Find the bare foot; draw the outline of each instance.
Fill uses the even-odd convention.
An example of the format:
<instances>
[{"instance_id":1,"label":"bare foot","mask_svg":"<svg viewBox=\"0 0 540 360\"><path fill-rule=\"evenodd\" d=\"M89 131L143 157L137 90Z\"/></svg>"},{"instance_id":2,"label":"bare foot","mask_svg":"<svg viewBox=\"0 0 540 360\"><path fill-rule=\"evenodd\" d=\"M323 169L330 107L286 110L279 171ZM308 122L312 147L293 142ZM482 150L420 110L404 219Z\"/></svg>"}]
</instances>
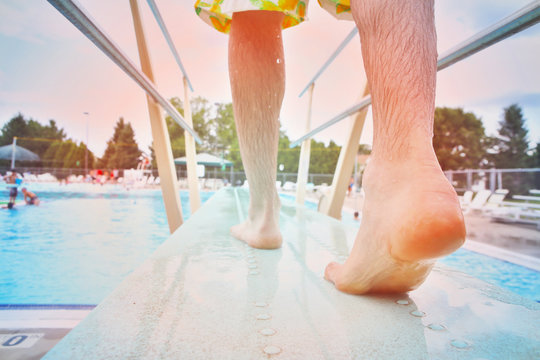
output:
<instances>
[{"instance_id":1,"label":"bare foot","mask_svg":"<svg viewBox=\"0 0 540 360\"><path fill-rule=\"evenodd\" d=\"M263 249L275 249L281 247L282 241L282 237L278 225L280 202L277 192L274 195L274 200L268 203L255 201L253 195L250 198L250 206L248 218L243 223L233 226L230 230L232 235L236 238L245 242L251 247Z\"/></svg>"},{"instance_id":2,"label":"bare foot","mask_svg":"<svg viewBox=\"0 0 540 360\"><path fill-rule=\"evenodd\" d=\"M458 199L454 189L447 181L434 155L419 160L410 158L398 161L383 161L371 160L364 174L363 183L366 194L360 228L350 255L344 264L330 263L325 270L325 278L334 283L338 290L354 294L410 291L420 286L430 272L436 258L449 254L456 250L463 244L465 237L465 226Z\"/></svg>"}]
</instances>

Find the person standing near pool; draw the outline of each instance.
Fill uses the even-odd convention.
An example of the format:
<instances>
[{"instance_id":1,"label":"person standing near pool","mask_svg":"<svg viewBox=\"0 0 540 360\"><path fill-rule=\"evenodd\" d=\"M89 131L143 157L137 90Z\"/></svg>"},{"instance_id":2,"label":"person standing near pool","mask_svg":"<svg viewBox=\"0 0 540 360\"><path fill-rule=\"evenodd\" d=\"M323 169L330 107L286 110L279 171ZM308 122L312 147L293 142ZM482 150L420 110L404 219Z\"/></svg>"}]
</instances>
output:
<instances>
[{"instance_id":1,"label":"person standing near pool","mask_svg":"<svg viewBox=\"0 0 540 360\"><path fill-rule=\"evenodd\" d=\"M373 292L404 292L416 288L425 280L437 258L455 251L463 244L465 237L464 220L456 193L440 168L432 146L437 55L433 0L319 0L320 5L337 17L354 20L359 31L365 68L372 96L374 130L372 155L364 173L363 184L366 194L360 228L350 255L344 264L330 263L325 270L325 277L341 291L357 294ZM305 19L307 1L293 0L258 1L254 0L218 0L203 2L199 0L195 5L196 13L204 20L221 32L229 33L229 70L235 118L243 163L250 186L250 204L248 220L230 229L233 236L256 248L272 249L281 247L282 239L278 224L280 201L275 187L279 128L279 115L285 88L284 54L281 33L282 29L298 24Z\"/></svg>"},{"instance_id":2,"label":"person standing near pool","mask_svg":"<svg viewBox=\"0 0 540 360\"><path fill-rule=\"evenodd\" d=\"M9 190L9 204L13 204L7 206L11 208L15 205L17 194L18 196L18 187L20 183L20 182L14 169L11 173L6 175L5 180L6 183Z\"/></svg>"}]
</instances>

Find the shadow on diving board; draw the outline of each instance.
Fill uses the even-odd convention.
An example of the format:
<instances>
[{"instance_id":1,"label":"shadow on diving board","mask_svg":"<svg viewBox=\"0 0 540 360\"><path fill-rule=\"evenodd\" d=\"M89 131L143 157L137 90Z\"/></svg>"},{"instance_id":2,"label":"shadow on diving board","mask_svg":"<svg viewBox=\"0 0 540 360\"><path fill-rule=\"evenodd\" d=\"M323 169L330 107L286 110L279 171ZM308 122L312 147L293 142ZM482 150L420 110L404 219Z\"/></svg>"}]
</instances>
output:
<instances>
[{"instance_id":1,"label":"shadow on diving board","mask_svg":"<svg viewBox=\"0 0 540 360\"><path fill-rule=\"evenodd\" d=\"M239 214L247 214L248 195L245 190L226 188L216 194L165 242L133 273L46 355L45 359L267 359L409 359L540 358L540 304L533 302L449 268L437 266L423 286L409 294L386 296L354 296L340 293L322 277L325 265L332 260L344 260L356 232L333 219L301 207L283 205L280 217L280 225L284 238L283 248L278 250L254 250L229 235L229 227L239 222Z\"/></svg>"}]
</instances>

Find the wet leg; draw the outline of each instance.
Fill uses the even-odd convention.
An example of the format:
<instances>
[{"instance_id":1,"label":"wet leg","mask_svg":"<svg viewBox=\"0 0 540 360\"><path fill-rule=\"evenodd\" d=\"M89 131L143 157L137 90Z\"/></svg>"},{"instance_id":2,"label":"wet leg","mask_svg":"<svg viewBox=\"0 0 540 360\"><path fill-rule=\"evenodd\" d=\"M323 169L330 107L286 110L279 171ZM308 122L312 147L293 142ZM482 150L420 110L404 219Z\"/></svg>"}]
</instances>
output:
<instances>
[{"instance_id":1,"label":"wet leg","mask_svg":"<svg viewBox=\"0 0 540 360\"><path fill-rule=\"evenodd\" d=\"M278 224L280 202L275 185L276 180L277 154L279 134L279 115L285 88L285 77L283 48L281 34L281 24L284 16L281 12L261 11L246 11L233 14L229 43L229 69L234 111L241 154L249 185L250 203L248 218L242 223L231 228L232 235L254 247L271 249L281 247L282 239Z\"/></svg>"}]
</instances>

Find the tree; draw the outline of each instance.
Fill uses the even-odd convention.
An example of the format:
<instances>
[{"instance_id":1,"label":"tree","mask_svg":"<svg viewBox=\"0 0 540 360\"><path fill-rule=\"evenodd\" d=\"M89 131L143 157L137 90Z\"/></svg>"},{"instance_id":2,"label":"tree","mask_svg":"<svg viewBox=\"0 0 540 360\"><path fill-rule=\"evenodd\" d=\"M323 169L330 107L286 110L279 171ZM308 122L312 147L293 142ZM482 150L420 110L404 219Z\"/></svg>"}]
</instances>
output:
<instances>
[{"instance_id":1,"label":"tree","mask_svg":"<svg viewBox=\"0 0 540 360\"><path fill-rule=\"evenodd\" d=\"M537 143L534 151L530 158L530 166L536 168L540 168L540 143ZM534 188L536 189L540 189L540 172L539 174L538 172L534 174Z\"/></svg>"},{"instance_id":2,"label":"tree","mask_svg":"<svg viewBox=\"0 0 540 360\"><path fill-rule=\"evenodd\" d=\"M534 147L534 151L530 157L529 162L530 160L530 165L528 166L535 168L540 168L540 142L538 143L537 143L535 149Z\"/></svg>"},{"instance_id":3,"label":"tree","mask_svg":"<svg viewBox=\"0 0 540 360\"><path fill-rule=\"evenodd\" d=\"M108 168L125 169L136 168L140 158L141 153L135 140L135 133L129 121L123 128L119 135L115 150L110 162Z\"/></svg>"},{"instance_id":4,"label":"tree","mask_svg":"<svg viewBox=\"0 0 540 360\"><path fill-rule=\"evenodd\" d=\"M310 173L325 174L333 174L337 165L338 160L341 149L342 148L335 143L336 142L330 141L327 147L323 142L318 142L314 140L311 140L310 172Z\"/></svg>"},{"instance_id":5,"label":"tree","mask_svg":"<svg viewBox=\"0 0 540 360\"><path fill-rule=\"evenodd\" d=\"M27 124L26 120L20 112L2 127L2 133L0 136L0 146L6 145L12 143L14 137L27 137L28 133Z\"/></svg>"},{"instance_id":6,"label":"tree","mask_svg":"<svg viewBox=\"0 0 540 360\"><path fill-rule=\"evenodd\" d=\"M498 150L494 158L494 162L497 168L523 168L528 166L528 158L527 151L529 147L528 140L528 130L526 127L521 108L516 103L504 109L502 120L499 123L500 127L498 131L499 135L496 141L496 149Z\"/></svg>"},{"instance_id":7,"label":"tree","mask_svg":"<svg viewBox=\"0 0 540 360\"><path fill-rule=\"evenodd\" d=\"M59 129L54 120L49 120L49 125L43 125L37 121L32 119L27 119L20 113L19 113L7 122L2 128L0 136L0 146L11 144L14 137L17 137L17 145L21 146L35 153L42 158L48 149L55 140L63 140L67 137L63 129Z\"/></svg>"},{"instance_id":8,"label":"tree","mask_svg":"<svg viewBox=\"0 0 540 360\"><path fill-rule=\"evenodd\" d=\"M196 149L197 153L206 152L219 156L220 155L234 163L235 169L239 170L243 169L241 162L232 107L232 103L216 103L213 107L205 98L197 97L191 100L193 128L202 140L202 145L196 144ZM166 122L172 149L173 157L176 158L185 156L185 131L170 116L166 116ZM179 98L175 97L169 100L181 115L185 114L182 101ZM149 146L152 158L152 162L155 166L155 155L153 150L153 146Z\"/></svg>"},{"instance_id":9,"label":"tree","mask_svg":"<svg viewBox=\"0 0 540 360\"><path fill-rule=\"evenodd\" d=\"M335 170L341 149L342 148L331 141L327 147L323 142L318 142L312 139L311 144L310 158L309 173L314 174L332 174ZM278 147L278 166L283 163L284 167L284 172L290 173L294 173L298 171L300 152L300 146L290 148L290 140L284 131L280 131L280 137Z\"/></svg>"},{"instance_id":10,"label":"tree","mask_svg":"<svg viewBox=\"0 0 540 360\"><path fill-rule=\"evenodd\" d=\"M127 169L136 167L141 153L135 140L134 130L129 122L125 123L123 117L120 117L115 126L113 136L108 140L106 149L103 156L98 163L99 167L111 169Z\"/></svg>"},{"instance_id":11,"label":"tree","mask_svg":"<svg viewBox=\"0 0 540 360\"><path fill-rule=\"evenodd\" d=\"M81 169L84 168L85 160L85 155L86 145L82 142L77 145L76 143L69 139L65 141L56 141L51 144L43 156L42 160L45 166L60 168L77 168ZM88 149L88 167L92 169L94 162L94 154Z\"/></svg>"},{"instance_id":12,"label":"tree","mask_svg":"<svg viewBox=\"0 0 540 360\"><path fill-rule=\"evenodd\" d=\"M107 141L107 146L103 155L99 160L97 165L101 168L108 168L111 160L115 152L116 148L116 144L123 129L125 125L123 117L120 117L115 126L112 138Z\"/></svg>"},{"instance_id":13,"label":"tree","mask_svg":"<svg viewBox=\"0 0 540 360\"><path fill-rule=\"evenodd\" d=\"M202 144L196 144L196 150L198 153L203 152L213 152L215 149L214 123L211 117L212 109L208 100L201 97L196 97L190 101L192 116L193 128L198 135L202 139ZM185 148L184 129L179 125L168 115L166 121L169 132L174 158L185 156ZM181 99L174 97L170 99L171 103L183 117L184 114L183 103Z\"/></svg>"},{"instance_id":14,"label":"tree","mask_svg":"<svg viewBox=\"0 0 540 360\"><path fill-rule=\"evenodd\" d=\"M444 107L435 109L433 145L439 162L443 170L452 170L483 167L486 163L486 149L488 141L482 121L470 112L465 112L460 108L450 108Z\"/></svg>"}]
</instances>

